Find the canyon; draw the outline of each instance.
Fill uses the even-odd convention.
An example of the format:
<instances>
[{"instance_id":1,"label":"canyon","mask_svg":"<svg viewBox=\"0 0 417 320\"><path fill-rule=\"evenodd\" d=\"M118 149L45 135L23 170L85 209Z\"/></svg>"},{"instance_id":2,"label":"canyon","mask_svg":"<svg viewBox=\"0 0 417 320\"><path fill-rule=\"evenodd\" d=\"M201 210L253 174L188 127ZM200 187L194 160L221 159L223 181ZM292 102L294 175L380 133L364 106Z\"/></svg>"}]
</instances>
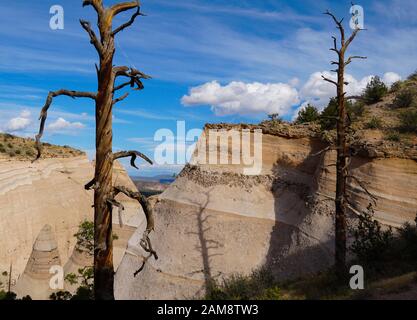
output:
<instances>
[{"instance_id":1,"label":"canyon","mask_svg":"<svg viewBox=\"0 0 417 320\"><path fill-rule=\"evenodd\" d=\"M139 260L143 258L138 242L142 231L138 229L133 236L116 274L115 294L117 299L186 299L202 297L212 280L220 281L235 274L246 275L259 268L269 268L278 279L288 279L317 272L333 264L334 240L334 204L332 200L335 192L335 151L329 151L316 155L327 146L321 137L307 127L285 125L279 126L279 130L268 130L261 126L208 125L198 143L192 161L181 172L174 183L158 197L155 205L156 229L151 237L159 257L157 261L149 259L142 272L133 278ZM417 175L416 148L411 148L406 155L392 152L396 148L389 148L384 144L365 143L359 146L352 163L352 174L365 184L368 190L378 198L375 208L375 218L385 225L396 227L415 219L417 211ZM262 171L256 175L245 175L245 165L210 165L196 156L200 150L206 147L204 137L212 127L221 129L224 139L213 153L222 148L221 143L226 144L231 160L229 130L247 130L262 129ZM354 181L349 182L349 192L352 205L349 211L349 220L353 225L356 215L366 209L370 201L366 192Z\"/></svg>"},{"instance_id":2,"label":"canyon","mask_svg":"<svg viewBox=\"0 0 417 320\"><path fill-rule=\"evenodd\" d=\"M79 267L93 264L91 260L74 251L76 240L74 236L83 220L93 220L93 192L84 190L84 186L94 175L94 165L85 155L55 156L39 160L33 163L29 160L6 157L0 158L0 217L0 272L8 272L12 267L11 288L19 297L30 295L32 299L48 299L53 290L49 289L49 282L53 274L48 273L52 265L62 265L66 274L77 271ZM125 207L123 214L123 227L120 226L118 215L114 215L114 233L117 237L114 243L114 262L116 268L123 257L129 239L133 233L143 222L144 216L138 203L120 194L118 198ZM134 185L121 165L116 161L114 171L114 183L134 189ZM65 283L66 289L71 286Z\"/></svg>"}]
</instances>

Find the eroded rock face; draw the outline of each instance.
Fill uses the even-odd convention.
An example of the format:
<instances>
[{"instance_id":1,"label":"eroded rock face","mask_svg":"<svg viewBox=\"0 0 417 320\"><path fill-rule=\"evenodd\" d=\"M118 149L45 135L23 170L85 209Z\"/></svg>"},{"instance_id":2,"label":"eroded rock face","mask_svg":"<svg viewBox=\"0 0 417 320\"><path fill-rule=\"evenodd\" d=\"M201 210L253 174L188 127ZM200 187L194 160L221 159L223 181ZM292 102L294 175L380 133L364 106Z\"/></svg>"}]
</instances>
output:
<instances>
[{"instance_id":1,"label":"eroded rock face","mask_svg":"<svg viewBox=\"0 0 417 320\"><path fill-rule=\"evenodd\" d=\"M334 219L333 214L333 202L326 200L334 195L334 167L328 165L334 162L335 155L331 152L316 156L312 156L326 146L318 139L311 136L290 136L263 134L262 171L256 176L245 175L241 165L210 165L200 163L194 158L174 182L159 198L159 202L155 205L156 229L152 237L154 246L160 257L157 261L150 259L142 272L134 279L133 274L140 266L143 253L137 243L143 229L137 230L129 243L128 249L117 272L115 293L117 299L177 299L194 297L202 295L210 278L218 279L236 273L246 274L261 266L269 266L277 277L286 278L317 271L333 263ZM368 184L369 191L376 193L379 199L375 216L384 223L398 225L414 219L417 205L417 196L413 191L417 190L417 162L408 159L356 158L353 164L353 173ZM366 194L351 180L351 194L359 210L370 202ZM196 149L203 147L201 141ZM351 217L356 215L352 210Z\"/></svg>"},{"instance_id":2,"label":"eroded rock face","mask_svg":"<svg viewBox=\"0 0 417 320\"><path fill-rule=\"evenodd\" d=\"M80 222L93 219L93 192L84 190L84 185L91 180L94 172L94 165L84 156L42 159L34 163L12 159L0 159L0 272L8 271L11 263L13 267L12 284L19 284L25 270L29 265L34 242L45 225L49 225L56 242L56 249L59 254L60 262L67 273L77 271L83 264L87 264L88 260L81 256L73 254L76 240L74 235L78 230ZM123 195L119 195L117 199L122 202L125 208L123 215L123 228L119 226L117 209L113 217L114 233L119 237L114 243L114 263L117 268L124 254L129 239L138 226L142 224L144 217L139 204ZM123 185L135 190L136 188L124 169L119 163L115 161L114 174L114 184ZM26 289L31 290L27 280L24 286L11 287L21 297L30 293ZM49 298L49 292L42 289L34 295L45 299ZM49 284L49 280L45 279L44 283Z\"/></svg>"},{"instance_id":3,"label":"eroded rock face","mask_svg":"<svg viewBox=\"0 0 417 320\"><path fill-rule=\"evenodd\" d=\"M39 233L33 246L32 251L25 269L21 277L18 279L17 284L14 290L22 295L29 295L34 300L39 300L48 299L49 295L53 292L49 284L51 277L50 270L52 266L61 266L61 260L59 254L58 247L52 227L49 225L45 225Z\"/></svg>"}]
</instances>

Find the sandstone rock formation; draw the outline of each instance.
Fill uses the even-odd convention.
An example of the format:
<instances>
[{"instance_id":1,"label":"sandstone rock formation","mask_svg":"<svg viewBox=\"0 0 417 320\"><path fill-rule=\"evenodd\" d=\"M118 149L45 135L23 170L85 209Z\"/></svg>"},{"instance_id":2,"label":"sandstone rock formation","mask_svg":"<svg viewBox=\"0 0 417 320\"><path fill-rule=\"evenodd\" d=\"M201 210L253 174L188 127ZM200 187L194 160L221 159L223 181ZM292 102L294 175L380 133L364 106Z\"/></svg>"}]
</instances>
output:
<instances>
[{"instance_id":1,"label":"sandstone rock formation","mask_svg":"<svg viewBox=\"0 0 417 320\"><path fill-rule=\"evenodd\" d=\"M84 189L84 184L91 180L94 170L94 164L89 161L85 155L81 156L73 156L42 159L32 164L29 160L0 157L0 235L0 272L7 271L13 265L12 283L17 285L11 289L23 297L28 294L26 289L31 290L29 281L23 281L26 285L19 285L22 279L25 268L29 267L31 254L34 242L45 225L49 225L55 237L61 263L67 272L76 271L80 265L86 263L86 259L73 253L76 240L74 234L78 231L79 223L86 219L92 220L93 214L92 206L93 200L93 193ZM118 238L114 244L114 260L116 268L124 254L128 240L144 218L142 211L137 202L119 194L118 198L125 206L123 217L124 226L120 229L117 209L114 215L114 232ZM114 177L116 183L125 185L134 190L134 185L121 165L116 162ZM44 291L43 298L47 298L49 295Z\"/></svg>"},{"instance_id":2,"label":"sandstone rock formation","mask_svg":"<svg viewBox=\"0 0 417 320\"><path fill-rule=\"evenodd\" d=\"M312 134L284 130L279 132L264 132L262 142L262 170L258 175L244 175L244 165L213 165L202 163L196 155L204 145L204 139L200 139L191 164L186 166L175 182L159 197L159 202L155 205L156 231L152 236L154 246L160 257L157 261L150 259L141 273L134 279L133 274L140 264L143 252L137 245L142 230L138 229L133 236L116 275L116 299L171 299L192 298L203 294L208 281L236 273L247 274L252 270L265 265L271 267L277 277L286 278L317 271L333 263L333 202L328 199L334 195L334 167L330 166L335 156L331 151L319 156L312 156L326 146L322 140ZM353 164L353 173L362 179L379 199L376 209L376 217L384 223L396 226L415 218L417 203L417 162L409 159L356 157ZM356 206L351 212L353 219L356 211L366 207L369 201L362 189L352 182L349 190ZM211 152L221 150L220 146ZM237 127L227 126L228 130ZM203 138L207 135L207 126Z\"/></svg>"},{"instance_id":3,"label":"sandstone rock formation","mask_svg":"<svg viewBox=\"0 0 417 320\"><path fill-rule=\"evenodd\" d=\"M28 295L35 300L48 299L49 296L53 291L50 286L50 281L51 277L50 270L52 266L61 266L61 260L59 256L58 247L51 225L45 225L40 232L33 246L33 249L25 269L22 275L19 279L15 288L14 289L16 292L25 293L21 295Z\"/></svg>"}]
</instances>

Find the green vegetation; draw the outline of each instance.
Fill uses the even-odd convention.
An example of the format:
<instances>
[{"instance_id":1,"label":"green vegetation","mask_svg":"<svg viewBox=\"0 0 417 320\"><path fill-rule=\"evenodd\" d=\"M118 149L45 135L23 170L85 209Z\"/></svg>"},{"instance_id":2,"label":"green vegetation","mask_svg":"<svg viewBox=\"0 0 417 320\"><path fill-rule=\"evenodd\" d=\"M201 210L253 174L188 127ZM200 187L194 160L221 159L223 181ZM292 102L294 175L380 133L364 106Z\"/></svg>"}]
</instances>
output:
<instances>
[{"instance_id":1,"label":"green vegetation","mask_svg":"<svg viewBox=\"0 0 417 320\"><path fill-rule=\"evenodd\" d=\"M220 284L215 281L212 282L207 291L205 299L210 300L259 300L263 299L268 300L277 300L281 298L279 287L272 286L275 282L271 272L266 269L255 270L250 276L235 275L227 279L224 279Z\"/></svg>"},{"instance_id":2,"label":"green vegetation","mask_svg":"<svg viewBox=\"0 0 417 320\"><path fill-rule=\"evenodd\" d=\"M417 109L416 109L408 111L404 111L399 114L400 124L400 130L404 132L413 132L417 133Z\"/></svg>"},{"instance_id":3,"label":"green vegetation","mask_svg":"<svg viewBox=\"0 0 417 320\"><path fill-rule=\"evenodd\" d=\"M331 98L328 105L322 112L319 119L319 122L322 130L330 130L335 129L337 124L338 111L337 98ZM345 106L348 114L351 119L355 119L363 113L363 105L358 103L353 104L351 101L347 100L345 102Z\"/></svg>"},{"instance_id":4,"label":"green vegetation","mask_svg":"<svg viewBox=\"0 0 417 320\"><path fill-rule=\"evenodd\" d=\"M387 87L378 76L374 76L368 84L363 94L363 98L367 104L373 104L378 102L381 101L384 96L388 93L388 89Z\"/></svg>"},{"instance_id":5,"label":"green vegetation","mask_svg":"<svg viewBox=\"0 0 417 320\"><path fill-rule=\"evenodd\" d=\"M363 266L368 279L381 279L387 277L396 276L417 270L417 216L414 225L407 223L396 232L389 228L383 228L381 224L374 218L374 212L371 204L364 213L360 216L358 226L352 232L355 240L351 247L351 251L356 257L354 263Z\"/></svg>"},{"instance_id":6,"label":"green vegetation","mask_svg":"<svg viewBox=\"0 0 417 320\"><path fill-rule=\"evenodd\" d=\"M268 117L269 120L276 123L280 123L284 121L283 120L279 115L278 113L271 113L273 114L269 114Z\"/></svg>"},{"instance_id":7,"label":"green vegetation","mask_svg":"<svg viewBox=\"0 0 417 320\"><path fill-rule=\"evenodd\" d=\"M393 107L396 108L402 108L415 107L417 102L416 99L417 93L415 89L416 88L412 88L408 87L408 88L401 89L396 95L396 96L393 102Z\"/></svg>"},{"instance_id":8,"label":"green vegetation","mask_svg":"<svg viewBox=\"0 0 417 320\"><path fill-rule=\"evenodd\" d=\"M409 75L407 79L411 81L417 81L417 69L416 71Z\"/></svg>"},{"instance_id":9,"label":"green vegetation","mask_svg":"<svg viewBox=\"0 0 417 320\"><path fill-rule=\"evenodd\" d=\"M312 105L310 104L307 105L307 106L298 112L298 116L295 122L299 124L313 122L318 120L320 115L318 109Z\"/></svg>"},{"instance_id":10,"label":"green vegetation","mask_svg":"<svg viewBox=\"0 0 417 320\"><path fill-rule=\"evenodd\" d=\"M374 116L365 124L365 127L368 129L382 129L383 125L383 121L381 119Z\"/></svg>"},{"instance_id":11,"label":"green vegetation","mask_svg":"<svg viewBox=\"0 0 417 320\"><path fill-rule=\"evenodd\" d=\"M37 152L35 148L35 142L33 139L20 137L5 133L0 133L0 154L8 155L9 157L13 157L24 160L33 160L33 159ZM80 151L66 146L64 147L52 145L48 143L43 143L43 154L47 157L59 157L78 156L84 153Z\"/></svg>"},{"instance_id":12,"label":"green vegetation","mask_svg":"<svg viewBox=\"0 0 417 320\"><path fill-rule=\"evenodd\" d=\"M78 284L80 285L73 296L69 291L59 291L51 294L50 299L53 300L94 300L94 271L92 266L88 266L83 268L78 269L78 274L71 273L66 275L65 279L69 284L74 285ZM80 224L78 232L74 236L77 240L76 249L80 252L85 252L92 257L94 249L94 223L86 220Z\"/></svg>"},{"instance_id":13,"label":"green vegetation","mask_svg":"<svg viewBox=\"0 0 417 320\"><path fill-rule=\"evenodd\" d=\"M283 282L276 281L270 271L266 269L255 271L249 276L236 275L221 281L213 281L208 288L205 299L222 300L247 300L268 299L272 300L291 299L360 299L371 298L375 288L380 292L381 287L388 292L394 289L401 289L411 282L417 280L415 273L417 269L417 217L415 225L407 224L395 232L392 228L385 228L375 220L371 204L359 219L358 223L355 227L351 226L350 230L354 240L350 249L356 258L349 263L363 266L366 274L367 290L361 291L350 290L349 284L349 273L346 271L346 279L337 278L335 271L331 268L318 273L309 275L296 279Z\"/></svg>"},{"instance_id":14,"label":"green vegetation","mask_svg":"<svg viewBox=\"0 0 417 320\"><path fill-rule=\"evenodd\" d=\"M391 131L389 132L385 135L385 139L389 141L397 142L401 141L401 137L399 132L395 131Z\"/></svg>"}]
</instances>

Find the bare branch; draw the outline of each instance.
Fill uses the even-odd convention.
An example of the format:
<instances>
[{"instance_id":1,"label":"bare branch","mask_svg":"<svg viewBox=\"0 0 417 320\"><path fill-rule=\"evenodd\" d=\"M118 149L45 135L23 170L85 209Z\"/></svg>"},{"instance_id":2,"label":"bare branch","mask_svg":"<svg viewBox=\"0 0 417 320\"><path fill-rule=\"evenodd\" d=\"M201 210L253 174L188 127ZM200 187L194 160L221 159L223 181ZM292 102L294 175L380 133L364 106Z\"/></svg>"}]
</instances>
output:
<instances>
[{"instance_id":1,"label":"bare branch","mask_svg":"<svg viewBox=\"0 0 417 320\"><path fill-rule=\"evenodd\" d=\"M119 102L122 101L128 97L129 93L125 93L124 95L118 98L113 101L113 105L114 105Z\"/></svg>"},{"instance_id":2,"label":"bare branch","mask_svg":"<svg viewBox=\"0 0 417 320\"><path fill-rule=\"evenodd\" d=\"M367 57L361 56L353 56L349 57L345 63L345 66L349 65L352 61L354 59L367 59Z\"/></svg>"},{"instance_id":3,"label":"bare branch","mask_svg":"<svg viewBox=\"0 0 417 320\"><path fill-rule=\"evenodd\" d=\"M349 96L344 99L348 100L366 100L361 96Z\"/></svg>"},{"instance_id":4,"label":"bare branch","mask_svg":"<svg viewBox=\"0 0 417 320\"><path fill-rule=\"evenodd\" d=\"M97 51L100 57L104 56L103 55L103 47L101 43L98 39L94 31L92 30L90 22L83 20L80 19L80 23L81 25L86 31L89 34L90 38L90 43L93 44Z\"/></svg>"},{"instance_id":5,"label":"bare branch","mask_svg":"<svg viewBox=\"0 0 417 320\"><path fill-rule=\"evenodd\" d=\"M347 179L351 179L355 181L365 192L368 195L375 205L376 205L377 201L378 200L376 196L375 196L371 193L368 190L364 183L356 177L351 175L346 176Z\"/></svg>"},{"instance_id":6,"label":"bare branch","mask_svg":"<svg viewBox=\"0 0 417 320\"><path fill-rule=\"evenodd\" d=\"M150 255L144 259L143 263L139 270L133 274L136 276L143 268L148 259L152 256L157 260L158 256L156 252L153 248L149 235L154 229L154 221L153 210L151 206L146 197L145 197L139 192L134 192L122 186L116 186L114 189L115 193L115 197L118 193L122 193L129 197L138 201L142 207L146 217L147 222L146 229L143 234L142 238L140 242L140 246Z\"/></svg>"},{"instance_id":7,"label":"bare branch","mask_svg":"<svg viewBox=\"0 0 417 320\"><path fill-rule=\"evenodd\" d=\"M358 29L355 29L349 38L346 42L344 46L344 49L347 50L347 49L352 41L353 41L356 36L362 29L356 28Z\"/></svg>"},{"instance_id":8,"label":"bare branch","mask_svg":"<svg viewBox=\"0 0 417 320\"><path fill-rule=\"evenodd\" d=\"M90 5L94 8L97 13L102 14L104 12L104 8L102 2L102 0L84 0L82 6L84 7Z\"/></svg>"},{"instance_id":9,"label":"bare branch","mask_svg":"<svg viewBox=\"0 0 417 320\"><path fill-rule=\"evenodd\" d=\"M327 78L326 77L322 75L321 77L324 78L322 79L333 84L336 86L338 86L338 83L337 82Z\"/></svg>"},{"instance_id":10,"label":"bare branch","mask_svg":"<svg viewBox=\"0 0 417 320\"><path fill-rule=\"evenodd\" d=\"M144 89L144 86L141 80L142 79L151 79L151 77L150 76L143 73L138 70L133 68L129 68L125 66L118 66L120 67L115 67L113 68L113 72L115 76L115 78L123 76L124 77L130 78L130 83L125 83L114 88L114 91L118 90L128 85L129 84L133 88L136 84L136 88L133 90L140 90Z\"/></svg>"},{"instance_id":11,"label":"bare branch","mask_svg":"<svg viewBox=\"0 0 417 320\"><path fill-rule=\"evenodd\" d=\"M129 82L126 82L118 86L114 87L113 92L117 91L129 85L131 85L131 81L127 81Z\"/></svg>"},{"instance_id":12,"label":"bare branch","mask_svg":"<svg viewBox=\"0 0 417 320\"><path fill-rule=\"evenodd\" d=\"M110 8L111 16L112 17L113 17L125 11L127 11L141 6L139 0L137 0L135 1L119 3L118 3L114 5Z\"/></svg>"},{"instance_id":13,"label":"bare branch","mask_svg":"<svg viewBox=\"0 0 417 320\"><path fill-rule=\"evenodd\" d=\"M147 156L138 151L122 151L114 154L113 157L114 160L122 158L131 157L131 166L137 169L139 168L134 164L138 156L139 157L143 159L152 165L153 163Z\"/></svg>"},{"instance_id":14,"label":"bare branch","mask_svg":"<svg viewBox=\"0 0 417 320\"><path fill-rule=\"evenodd\" d=\"M123 226L122 213L125 209L123 205L124 204L122 204L114 199L107 199L107 202L113 207L117 207L118 209L119 226L122 228Z\"/></svg>"},{"instance_id":15,"label":"bare branch","mask_svg":"<svg viewBox=\"0 0 417 320\"><path fill-rule=\"evenodd\" d=\"M139 16L143 16L145 15L140 12L140 7L138 4L137 10L132 16L129 21L123 24L117 28L112 32L112 36L114 36L118 33L122 31L126 28L132 25L137 17Z\"/></svg>"},{"instance_id":16,"label":"bare branch","mask_svg":"<svg viewBox=\"0 0 417 320\"><path fill-rule=\"evenodd\" d=\"M85 190L97 189L96 188L96 179L94 178L84 186Z\"/></svg>"},{"instance_id":17,"label":"bare branch","mask_svg":"<svg viewBox=\"0 0 417 320\"><path fill-rule=\"evenodd\" d=\"M337 26L337 27L340 31L341 37L341 46L344 47L345 43L345 34L344 29L342 24L343 20L342 18L340 21L336 18L334 14L333 14L328 10L323 14L328 15L334 20L334 21ZM333 50L338 52L336 48Z\"/></svg>"},{"instance_id":18,"label":"bare branch","mask_svg":"<svg viewBox=\"0 0 417 320\"><path fill-rule=\"evenodd\" d=\"M96 99L96 93L88 92L83 92L73 91L62 89L54 92L49 92L44 106L41 111L39 120L41 121L40 126L39 132L36 136L36 146L38 153L35 161L39 159L41 155L41 149L42 149L40 140L43 136L45 124L47 117L48 110L54 98L61 95L68 96L74 98L80 97L81 98L87 98Z\"/></svg>"},{"instance_id":19,"label":"bare branch","mask_svg":"<svg viewBox=\"0 0 417 320\"><path fill-rule=\"evenodd\" d=\"M331 150L332 149L331 146L329 146L325 148L318 152L311 155L311 157L315 157L324 153Z\"/></svg>"}]
</instances>

